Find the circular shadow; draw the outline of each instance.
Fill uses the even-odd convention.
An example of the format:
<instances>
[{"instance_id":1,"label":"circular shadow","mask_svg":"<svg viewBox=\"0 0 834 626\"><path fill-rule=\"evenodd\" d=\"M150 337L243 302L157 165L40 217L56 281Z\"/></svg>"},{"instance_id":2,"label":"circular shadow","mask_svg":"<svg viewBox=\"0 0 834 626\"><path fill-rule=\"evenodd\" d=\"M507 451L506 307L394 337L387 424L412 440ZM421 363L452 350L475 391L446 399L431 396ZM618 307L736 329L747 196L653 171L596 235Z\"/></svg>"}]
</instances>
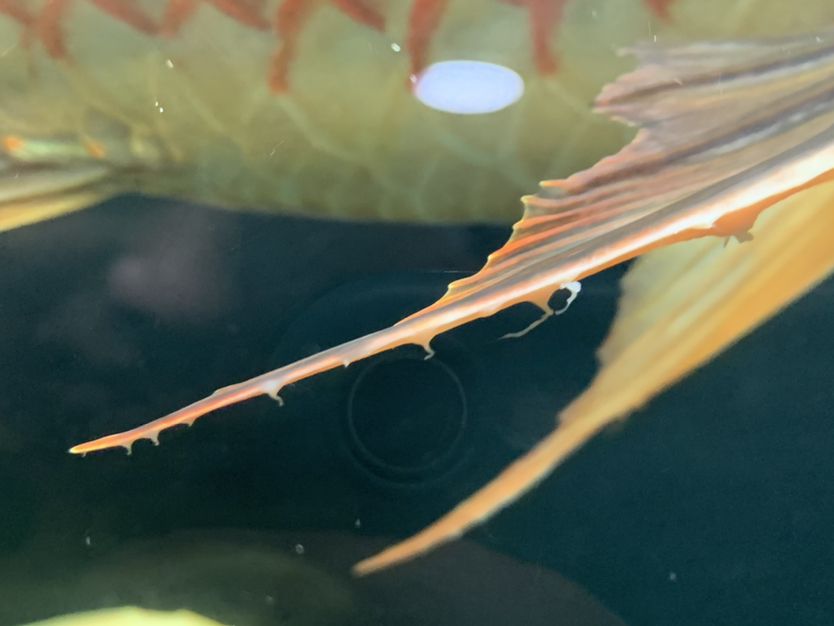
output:
<instances>
[{"instance_id":1,"label":"circular shadow","mask_svg":"<svg viewBox=\"0 0 834 626\"><path fill-rule=\"evenodd\" d=\"M395 355L374 362L366 366L353 383L349 396L345 422L348 435L348 447L357 462L376 477L397 482L421 482L442 476L455 462L467 425L467 410L466 393L460 379L452 369L438 358L426 359L409 355L399 356Z\"/></svg>"}]
</instances>

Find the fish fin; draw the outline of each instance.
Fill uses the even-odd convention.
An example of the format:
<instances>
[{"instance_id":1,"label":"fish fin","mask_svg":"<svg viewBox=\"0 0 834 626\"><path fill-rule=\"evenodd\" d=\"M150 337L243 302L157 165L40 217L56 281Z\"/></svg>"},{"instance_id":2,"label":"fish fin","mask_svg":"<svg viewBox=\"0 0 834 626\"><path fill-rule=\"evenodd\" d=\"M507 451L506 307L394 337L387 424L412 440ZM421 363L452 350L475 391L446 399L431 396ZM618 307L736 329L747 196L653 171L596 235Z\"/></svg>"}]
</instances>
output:
<instances>
[{"instance_id":1,"label":"fish fin","mask_svg":"<svg viewBox=\"0 0 834 626\"><path fill-rule=\"evenodd\" d=\"M813 186L802 182L755 201L747 213L716 215L712 234L745 238L752 229L753 241L727 247L725 238L709 237L655 250L639 258L624 279L624 293L616 321L600 352L601 369L588 389L560 413L557 429L481 489L421 532L354 566L355 574L364 575L413 558L453 539L519 498L609 423L623 417L684 376L814 286L834 269L834 252L830 234L834 225L834 186L825 183L788 198L759 218L762 208L786 196L785 189L795 190ZM647 131L618 154L563 182L568 190L574 180L578 189L605 190L625 174L627 183L643 178L642 167L673 151L676 143L695 131L708 129L713 122L708 106L710 85L679 65L696 48L693 69L713 68L718 48L728 54L742 46L735 59L747 63L746 44L701 44L667 51L669 63L654 47L646 48L641 67L604 90L600 97L602 107L618 118L641 124ZM445 297L453 299L481 286L492 275L512 267L512 258L531 253L522 247L513 249L511 240L505 257L496 252L481 273L452 286ZM663 97L667 88L676 91L663 75L674 75L673 84L701 84L691 102ZM581 211L589 205L578 204L562 213L544 213L541 221L559 227L558 219L571 211ZM722 179L712 164L692 173L712 184ZM673 161L662 167L646 169L662 179L675 175ZM762 102L740 101L741 118L762 108ZM747 83L755 78L755 62L737 78ZM617 193L610 207L621 209L629 198ZM525 219L516 227L513 238L519 237L526 219L536 219L529 207ZM754 170L755 155L747 151L744 171ZM829 128L834 121L829 104L822 129ZM771 50L765 50L765 65L778 61ZM820 170L808 182L820 183L828 173ZM782 156L771 149L761 156L762 161ZM834 151L829 151L826 168L834 168ZM725 85L731 98L737 98L732 85ZM785 99L794 100L794 94L776 92ZM732 110L735 100L729 100L723 104ZM791 144L786 141L779 150L787 150ZM831 61L824 76L831 77ZM675 201L682 209L688 204Z\"/></svg>"},{"instance_id":2,"label":"fish fin","mask_svg":"<svg viewBox=\"0 0 834 626\"><path fill-rule=\"evenodd\" d=\"M827 183L789 198L762 215L750 233L751 240L728 243L716 238L694 241L652 252L637 260L623 279L623 293L615 321L599 352L601 368L590 388L561 414L563 422L602 412L617 418L633 411L744 336L818 284L834 270L834 184Z\"/></svg>"},{"instance_id":3,"label":"fish fin","mask_svg":"<svg viewBox=\"0 0 834 626\"><path fill-rule=\"evenodd\" d=\"M664 245L710 235L746 233L764 208L829 178L834 161L834 31L815 35L768 43L695 44L671 49L653 45L634 48L641 66L604 89L597 103L598 110L641 128L632 142L618 153L565 180L544 182L538 194L524 198L525 212L506 245L492 255L477 275L452 283L441 300L392 326L321 352L247 381L218 390L211 396L143 426L72 447L70 452L80 454L115 446L129 447L140 438L156 440L160 431L178 424L189 424L209 412L262 394L277 398L282 386L405 344L419 344L429 349L433 336L521 302L532 302L544 307L553 292L577 280ZM357 566L360 574L404 560L451 539L517 497L551 470L554 458L563 458L606 424L571 419L494 482L423 533Z\"/></svg>"},{"instance_id":4,"label":"fish fin","mask_svg":"<svg viewBox=\"0 0 834 626\"><path fill-rule=\"evenodd\" d=\"M355 573L366 574L412 558L456 537L520 497L611 422L624 417L749 332L816 285L834 270L834 248L831 235L834 230L834 184L829 183L794 196L762 215L753 230L753 241L726 246L719 238L700 239L657 250L638 259L623 280L624 293L611 332L599 351L600 369L589 388L560 413L558 427L530 451L446 515L417 534L356 565Z\"/></svg>"},{"instance_id":5,"label":"fish fin","mask_svg":"<svg viewBox=\"0 0 834 626\"><path fill-rule=\"evenodd\" d=\"M159 176L177 166L174 157L154 133L132 128L121 120L91 107L80 112L76 123L80 131L57 131L47 128L39 129L27 123L19 123L7 120L0 129L0 232L76 211L118 194L137 189L141 176Z\"/></svg>"},{"instance_id":6,"label":"fish fin","mask_svg":"<svg viewBox=\"0 0 834 626\"><path fill-rule=\"evenodd\" d=\"M103 200L114 192L109 179L110 170L106 165L95 162L77 162L58 164L21 163L0 157L0 232L47 220L79 210Z\"/></svg>"}]
</instances>

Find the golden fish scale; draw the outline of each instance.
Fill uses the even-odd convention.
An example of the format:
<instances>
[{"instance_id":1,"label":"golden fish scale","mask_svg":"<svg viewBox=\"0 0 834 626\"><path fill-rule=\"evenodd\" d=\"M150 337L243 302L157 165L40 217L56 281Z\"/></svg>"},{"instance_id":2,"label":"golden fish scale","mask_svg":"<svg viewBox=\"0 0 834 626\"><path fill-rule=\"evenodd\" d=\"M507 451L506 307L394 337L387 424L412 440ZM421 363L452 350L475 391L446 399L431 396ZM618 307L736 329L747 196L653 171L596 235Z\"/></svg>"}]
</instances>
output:
<instances>
[{"instance_id":1,"label":"golden fish scale","mask_svg":"<svg viewBox=\"0 0 834 626\"><path fill-rule=\"evenodd\" d=\"M520 216L519 197L542 179L564 176L619 148L629 134L622 127L590 113L589 104L600 86L628 67L630 60L617 58L614 50L637 40L677 41L710 37L781 34L805 30L834 19L834 5L824 0L804 2L801 11L785 11L782 0L705 1L681 0L673 4L668 25L654 18L641 0L572 0L550 40L562 63L557 74L543 77L535 70L529 38L529 13L507 3L452 0L429 49L429 61L467 57L500 63L519 71L527 85L522 101L501 112L480 116L455 116L431 110L416 100L405 84L410 64L405 45L411 0L385 2L386 32L377 32L353 21L326 3L314 14L302 32L290 72L290 91L276 95L267 84L268 63L280 43L274 32L251 29L204 5L175 37L147 36L114 19L90 2L77 1L64 23L69 58L56 61L36 42L20 46L21 25L0 15L0 131L27 141L44 142L46 159L65 153L118 163L123 188L259 210L300 212L306 215L353 219L508 222ZM145 0L138 5L157 17L164 3ZM263 15L272 16L278 3L267 1Z\"/></svg>"}]
</instances>

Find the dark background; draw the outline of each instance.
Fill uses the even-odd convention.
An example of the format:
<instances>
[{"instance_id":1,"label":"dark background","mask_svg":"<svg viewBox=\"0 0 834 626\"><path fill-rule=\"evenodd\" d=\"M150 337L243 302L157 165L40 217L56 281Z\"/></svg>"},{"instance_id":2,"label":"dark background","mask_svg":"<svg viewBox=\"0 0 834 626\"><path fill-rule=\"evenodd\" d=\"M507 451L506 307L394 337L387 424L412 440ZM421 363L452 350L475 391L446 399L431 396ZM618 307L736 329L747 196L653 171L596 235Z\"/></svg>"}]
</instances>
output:
<instances>
[{"instance_id":1,"label":"dark background","mask_svg":"<svg viewBox=\"0 0 834 626\"><path fill-rule=\"evenodd\" d=\"M71 444L153 419L221 387L395 321L441 295L448 281L474 270L508 235L505 229L339 224L235 214L130 196L70 217L0 235L0 626L71 611L133 603L168 609L184 606L237 624L617 624L602 605L629 624L829 624L834 622L834 534L832 384L834 283L830 281L701 370L590 444L529 495L458 542L414 563L356 582L346 574L351 563L431 522L550 431L555 413L586 386L594 370L594 354L614 314L622 269L588 280L571 310L516 341L498 338L535 320L536 310L522 306L436 339L434 361L413 347L300 383L284 391L285 408L261 398L163 434L158 448L141 441L128 458L121 449L78 458L65 453Z\"/></svg>"}]
</instances>

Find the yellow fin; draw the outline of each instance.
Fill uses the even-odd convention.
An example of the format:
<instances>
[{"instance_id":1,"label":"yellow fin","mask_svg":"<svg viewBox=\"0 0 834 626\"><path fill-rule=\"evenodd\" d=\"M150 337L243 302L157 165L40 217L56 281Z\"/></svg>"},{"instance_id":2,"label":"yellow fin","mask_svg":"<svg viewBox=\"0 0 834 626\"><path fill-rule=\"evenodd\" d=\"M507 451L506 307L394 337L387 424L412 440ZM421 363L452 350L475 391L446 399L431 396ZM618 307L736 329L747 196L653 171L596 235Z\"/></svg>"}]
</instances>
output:
<instances>
[{"instance_id":1,"label":"yellow fin","mask_svg":"<svg viewBox=\"0 0 834 626\"><path fill-rule=\"evenodd\" d=\"M637 260L623 281L624 292L616 320L599 353L602 368L591 387L563 413L563 419L583 419L587 415L603 412L617 417L638 408L663 389L686 375L768 319L823 280L834 268L834 185L829 183L802 193L781 203L761 216L752 231L752 240L742 243L708 239L690 242L653 252Z\"/></svg>"},{"instance_id":2,"label":"yellow fin","mask_svg":"<svg viewBox=\"0 0 834 626\"><path fill-rule=\"evenodd\" d=\"M89 206L111 195L113 191L109 177L110 169L103 164L95 162L74 162L57 165L14 162L0 158L0 232L57 217Z\"/></svg>"},{"instance_id":3,"label":"yellow fin","mask_svg":"<svg viewBox=\"0 0 834 626\"><path fill-rule=\"evenodd\" d=\"M655 250L638 259L626 278L623 300L610 335L600 350L601 368L590 387L560 413L556 430L477 492L419 533L356 565L355 572L363 575L408 560L456 537L520 497L608 424L632 411L814 286L834 269L834 185L825 184L802 191L759 216L761 209L785 196L777 186L785 181L776 175L774 193L765 204L760 198L729 220L704 221L717 234L743 236L753 227L753 241L727 244L725 237L703 238ZM781 126L786 135L774 143L767 133L760 135L761 143L735 131L744 118L763 106L755 94L761 89L772 97L774 86L766 81L757 87L756 52L762 68L777 62L768 47L757 44L701 44L680 49L643 49L643 66L602 91L606 109L618 117L648 125L627 148L560 184L569 194L547 202L529 201L525 218L516 226L512 240L476 275L452 285L445 298L453 301L505 278L507 272L527 273L534 262L540 267L545 252L539 242L565 241L580 249L586 243L581 230L598 230L605 215L624 218L630 210L674 215L696 205L679 201L681 189L693 190L695 198L707 196L705 206L721 210L721 203L696 189L705 182L733 179L737 172L750 173L772 158L775 145L792 162L791 136L819 137L832 124L830 105L821 128ZM798 91L778 98L781 105L809 94L819 87L807 75L834 70L811 63L808 74L791 77L789 60L778 64L779 79ZM722 100L713 85L697 76L714 71L723 55L736 52L735 60L748 68L727 73L724 89L736 97L749 91L739 102ZM703 133L705 149L692 151L689 142L700 143L699 128ZM819 164L830 170L834 165L834 154L828 154ZM694 90L687 98L675 95L687 85ZM723 144L736 136L736 151ZM746 134L761 131L758 119ZM718 144L713 137L728 133ZM816 55L804 49L799 56Z\"/></svg>"},{"instance_id":4,"label":"yellow fin","mask_svg":"<svg viewBox=\"0 0 834 626\"><path fill-rule=\"evenodd\" d=\"M762 215L754 228L752 241L728 246L719 237L686 242L641 256L624 279L624 295L610 334L600 351L601 368L589 388L560 413L558 428L484 487L422 532L355 566L357 573L365 574L411 558L455 537L520 497L613 420L624 417L776 313L787 304L807 292L834 270L834 185L828 184L793 197Z\"/></svg>"}]
</instances>

